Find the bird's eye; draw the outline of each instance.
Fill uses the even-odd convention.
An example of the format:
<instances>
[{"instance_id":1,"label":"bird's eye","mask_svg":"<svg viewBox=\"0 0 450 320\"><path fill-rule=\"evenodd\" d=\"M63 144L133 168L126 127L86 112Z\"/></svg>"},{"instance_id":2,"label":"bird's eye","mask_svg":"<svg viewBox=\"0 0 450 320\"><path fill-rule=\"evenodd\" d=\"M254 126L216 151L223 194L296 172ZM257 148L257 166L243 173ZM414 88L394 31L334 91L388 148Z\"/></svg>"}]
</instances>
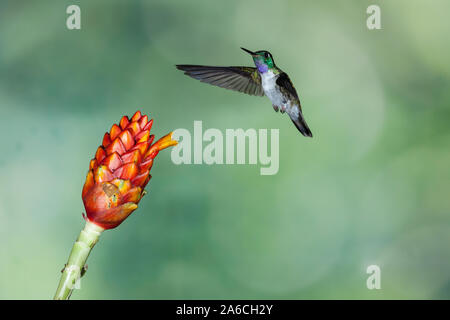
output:
<instances>
[{"instance_id":1,"label":"bird's eye","mask_svg":"<svg viewBox=\"0 0 450 320\"><path fill-rule=\"evenodd\" d=\"M266 51L264 54L265 58L268 58L269 56L269 55Z\"/></svg>"}]
</instances>

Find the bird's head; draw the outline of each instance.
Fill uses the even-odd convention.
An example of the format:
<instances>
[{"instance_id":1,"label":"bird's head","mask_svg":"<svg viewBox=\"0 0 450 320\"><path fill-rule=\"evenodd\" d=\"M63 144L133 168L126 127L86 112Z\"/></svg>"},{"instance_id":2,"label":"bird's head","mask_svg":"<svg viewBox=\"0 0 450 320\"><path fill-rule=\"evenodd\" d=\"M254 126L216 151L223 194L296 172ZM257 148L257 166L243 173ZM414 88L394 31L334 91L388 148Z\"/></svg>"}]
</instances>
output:
<instances>
[{"instance_id":1,"label":"bird's head","mask_svg":"<svg viewBox=\"0 0 450 320\"><path fill-rule=\"evenodd\" d=\"M262 50L254 52L244 48L240 48L243 50L251 55L252 55L254 62L260 73L264 73L275 66L274 60L272 55L269 51Z\"/></svg>"}]
</instances>

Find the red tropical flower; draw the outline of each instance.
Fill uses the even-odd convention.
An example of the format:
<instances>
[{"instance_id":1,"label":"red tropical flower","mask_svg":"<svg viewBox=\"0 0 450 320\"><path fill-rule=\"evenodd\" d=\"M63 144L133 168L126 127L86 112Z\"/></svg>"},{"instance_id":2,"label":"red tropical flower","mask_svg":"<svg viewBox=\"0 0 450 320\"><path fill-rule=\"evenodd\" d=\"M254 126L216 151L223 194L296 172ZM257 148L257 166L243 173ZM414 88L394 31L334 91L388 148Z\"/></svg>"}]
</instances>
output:
<instances>
[{"instance_id":1,"label":"red tropical flower","mask_svg":"<svg viewBox=\"0 0 450 320\"><path fill-rule=\"evenodd\" d=\"M136 209L139 202L145 193L144 189L151 177L150 172L155 156L163 149L177 144L170 133L152 144L154 136L149 134L154 120L148 120L147 114L143 116L138 110L130 120L126 115L121 118L119 125L114 124L109 132L104 134L102 145L98 147L95 158L91 160L85 183L82 192L82 198L86 210L87 220L105 229L111 229L116 227L121 223Z\"/></svg>"}]
</instances>

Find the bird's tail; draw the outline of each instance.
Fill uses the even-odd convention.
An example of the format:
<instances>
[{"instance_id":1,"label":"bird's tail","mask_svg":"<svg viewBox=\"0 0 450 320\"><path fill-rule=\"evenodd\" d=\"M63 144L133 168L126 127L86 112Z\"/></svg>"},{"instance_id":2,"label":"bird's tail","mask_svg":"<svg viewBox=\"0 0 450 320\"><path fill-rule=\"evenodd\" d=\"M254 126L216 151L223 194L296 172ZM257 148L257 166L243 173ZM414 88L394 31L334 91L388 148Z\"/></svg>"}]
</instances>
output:
<instances>
[{"instance_id":1,"label":"bird's tail","mask_svg":"<svg viewBox=\"0 0 450 320\"><path fill-rule=\"evenodd\" d=\"M295 117L291 116L291 119L294 124L295 124L296 128L300 131L302 135L307 137L311 137L313 136L305 120L304 119L301 111L299 111L298 116L299 117Z\"/></svg>"}]
</instances>

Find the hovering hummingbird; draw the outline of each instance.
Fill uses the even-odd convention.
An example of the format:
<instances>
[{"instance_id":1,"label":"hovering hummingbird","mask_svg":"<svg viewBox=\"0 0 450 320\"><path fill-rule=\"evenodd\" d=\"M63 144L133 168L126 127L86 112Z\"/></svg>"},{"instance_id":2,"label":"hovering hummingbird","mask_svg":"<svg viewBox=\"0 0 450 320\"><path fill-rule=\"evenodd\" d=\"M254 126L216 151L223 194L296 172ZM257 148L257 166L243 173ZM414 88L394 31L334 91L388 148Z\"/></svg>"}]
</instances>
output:
<instances>
[{"instance_id":1,"label":"hovering hummingbird","mask_svg":"<svg viewBox=\"0 0 450 320\"><path fill-rule=\"evenodd\" d=\"M244 48L240 48L251 55L255 64L256 68L252 67L238 66L230 67L191 65L175 65L178 69L184 71L185 74L197 80L224 88L242 92L250 95L261 96L265 95L271 100L273 107L276 112L287 113L299 131L305 136L312 137L312 134L303 116L300 101L297 93L287 74L276 66L272 55L269 51L262 50L254 52Z\"/></svg>"}]
</instances>

